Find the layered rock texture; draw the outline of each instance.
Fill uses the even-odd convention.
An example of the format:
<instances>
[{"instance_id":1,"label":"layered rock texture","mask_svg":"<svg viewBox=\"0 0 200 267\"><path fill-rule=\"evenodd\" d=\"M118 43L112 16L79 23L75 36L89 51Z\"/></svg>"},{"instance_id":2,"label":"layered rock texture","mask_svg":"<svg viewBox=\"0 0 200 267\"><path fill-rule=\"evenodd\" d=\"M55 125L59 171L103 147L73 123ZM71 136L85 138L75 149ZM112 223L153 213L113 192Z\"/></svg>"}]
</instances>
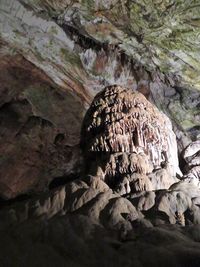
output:
<instances>
[{"instance_id":1,"label":"layered rock texture","mask_svg":"<svg viewBox=\"0 0 200 267\"><path fill-rule=\"evenodd\" d=\"M108 87L96 96L87 113L83 123L82 136L82 144L86 160L94 175L100 175L109 184L116 187L116 180L120 183L126 183L126 194L133 190L140 191L167 188L176 181L176 174L180 174L178 163L177 147L175 134L173 133L171 124L168 118L155 107L140 93L116 85Z\"/></svg>"},{"instance_id":2,"label":"layered rock texture","mask_svg":"<svg viewBox=\"0 0 200 267\"><path fill-rule=\"evenodd\" d=\"M78 171L81 161L80 152L78 146L79 142L82 105L79 99L75 98L70 92L61 92L55 85L45 74L21 56L12 57L8 56L1 59L1 63L0 67L1 71L0 77L1 81L0 112L0 194L1 198L8 199L13 198L21 194L33 191L40 191L46 189L53 178L63 176L70 175ZM67 115L63 117L63 112ZM73 122L73 128L70 126Z\"/></svg>"},{"instance_id":3,"label":"layered rock texture","mask_svg":"<svg viewBox=\"0 0 200 267\"><path fill-rule=\"evenodd\" d=\"M34 198L2 208L0 212L1 219L0 226L0 231L3 244L1 248L0 259L2 266L17 266L21 265L36 266L40 265L45 266L105 266L109 265L120 266L124 264L131 266L174 266L189 266L198 267L200 262L199 228L200 218L199 204L200 192L199 188L187 182L180 182L172 186L169 190L145 191L121 197L118 193L112 191L100 178L88 176L69 183L65 186ZM12 247L12 257L5 257L9 252Z\"/></svg>"},{"instance_id":4,"label":"layered rock texture","mask_svg":"<svg viewBox=\"0 0 200 267\"><path fill-rule=\"evenodd\" d=\"M1 155L0 164L0 189L0 196L5 199L10 199L19 195L44 190L51 181L58 177L77 176L81 159L79 146L81 125L84 115L94 96L107 85L119 84L140 92L159 108L164 111L172 121L174 130L177 136L179 154L190 143L199 137L199 106L200 102L199 85L199 65L198 61L199 37L198 17L199 7L197 1L162 1L158 3L153 0L147 4L144 0L133 1L70 1L0 0L0 65L1 69L0 80L1 85L0 90L0 151ZM30 157L32 162L23 160L23 153ZM10 166L16 169L13 173Z\"/></svg>"},{"instance_id":5,"label":"layered rock texture","mask_svg":"<svg viewBox=\"0 0 200 267\"><path fill-rule=\"evenodd\" d=\"M199 246L200 202L200 191L199 184L190 174L198 166L199 146L199 141L192 143L185 149L183 156L191 169L179 180L175 176L179 170L175 137L169 119L155 107L140 93L116 85L107 87L96 96L83 121L81 141L83 151L85 174L83 172L78 179L50 191L20 202L3 204L0 211L0 232L5 245L2 249L4 255L12 248L14 252L12 259L8 259L0 255L0 259L3 266L17 266L21 264L32 266L44 265L55 266L105 266L112 263L116 266L123 264L130 266L181 266L199 266L200 260ZM170 153L173 153L174 160L172 162Z\"/></svg>"},{"instance_id":6,"label":"layered rock texture","mask_svg":"<svg viewBox=\"0 0 200 267\"><path fill-rule=\"evenodd\" d=\"M200 112L199 47L200 41L199 18L200 6L198 0L156 1L138 0L134 1L122 0L0 0L0 234L1 238L0 251L0 266L6 267L27 266L67 266L94 267L98 266L157 267L200 267L200 262L200 159ZM183 177L178 167L177 147Z\"/></svg>"},{"instance_id":7,"label":"layered rock texture","mask_svg":"<svg viewBox=\"0 0 200 267\"><path fill-rule=\"evenodd\" d=\"M196 186L200 187L200 140L197 140L186 147L186 148L183 152L183 156L186 162L184 180L185 180L191 183L196 185Z\"/></svg>"}]
</instances>

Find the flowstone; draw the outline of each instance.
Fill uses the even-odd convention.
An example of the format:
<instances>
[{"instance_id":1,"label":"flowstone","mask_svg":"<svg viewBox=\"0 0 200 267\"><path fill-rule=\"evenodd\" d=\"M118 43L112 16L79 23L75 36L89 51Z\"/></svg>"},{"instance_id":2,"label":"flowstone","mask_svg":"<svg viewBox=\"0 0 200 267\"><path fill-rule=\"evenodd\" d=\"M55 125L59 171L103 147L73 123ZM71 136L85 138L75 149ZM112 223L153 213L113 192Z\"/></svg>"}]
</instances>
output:
<instances>
[{"instance_id":1,"label":"flowstone","mask_svg":"<svg viewBox=\"0 0 200 267\"><path fill-rule=\"evenodd\" d=\"M141 191L146 191L169 188L171 184L177 182L176 175L180 173L178 162L176 138L172 130L172 126L170 120L146 99L142 94L119 86L116 85L107 87L95 97L84 119L82 130L82 146L86 161L86 172L94 176L100 176L108 185L122 194Z\"/></svg>"}]
</instances>

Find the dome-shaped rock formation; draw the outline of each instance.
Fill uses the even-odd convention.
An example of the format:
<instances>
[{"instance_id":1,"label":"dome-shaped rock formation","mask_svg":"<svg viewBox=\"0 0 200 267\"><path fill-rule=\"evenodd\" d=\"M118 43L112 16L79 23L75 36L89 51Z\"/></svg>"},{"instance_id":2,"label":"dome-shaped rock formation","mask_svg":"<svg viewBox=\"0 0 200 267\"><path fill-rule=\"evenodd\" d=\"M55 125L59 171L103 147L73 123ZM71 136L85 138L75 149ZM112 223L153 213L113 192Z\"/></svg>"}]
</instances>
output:
<instances>
[{"instance_id":1,"label":"dome-shaped rock formation","mask_svg":"<svg viewBox=\"0 0 200 267\"><path fill-rule=\"evenodd\" d=\"M110 185L115 186L120 184L127 180L133 185L133 190L139 191L166 188L176 181L176 173L180 173L178 165L176 137L172 130L171 123L168 118L155 107L141 94L128 89L115 85L107 87L96 96L84 119L82 131L82 145L86 159L87 167L92 174L100 176ZM168 174L162 175L162 181L155 182L156 176L156 172L161 169ZM130 192L131 188L128 184L126 192ZM149 176L153 171L154 175Z\"/></svg>"}]
</instances>

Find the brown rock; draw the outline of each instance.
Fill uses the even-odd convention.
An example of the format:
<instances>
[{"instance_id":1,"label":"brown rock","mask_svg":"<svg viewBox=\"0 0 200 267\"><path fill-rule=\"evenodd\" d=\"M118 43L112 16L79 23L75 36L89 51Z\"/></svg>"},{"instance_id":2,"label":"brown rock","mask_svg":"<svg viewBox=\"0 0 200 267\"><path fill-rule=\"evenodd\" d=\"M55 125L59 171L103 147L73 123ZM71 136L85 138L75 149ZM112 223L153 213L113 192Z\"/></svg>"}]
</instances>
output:
<instances>
[{"instance_id":1,"label":"brown rock","mask_svg":"<svg viewBox=\"0 0 200 267\"><path fill-rule=\"evenodd\" d=\"M6 199L10 199L22 194L47 190L49 184L54 178L71 175L79 172L81 159L79 147L80 130L82 117L81 112L83 109L81 101L74 95L69 92L65 92L58 90L54 83L40 70L21 56L17 55L12 57L10 56L0 58L0 81L1 85L0 92L0 197Z\"/></svg>"}]
</instances>

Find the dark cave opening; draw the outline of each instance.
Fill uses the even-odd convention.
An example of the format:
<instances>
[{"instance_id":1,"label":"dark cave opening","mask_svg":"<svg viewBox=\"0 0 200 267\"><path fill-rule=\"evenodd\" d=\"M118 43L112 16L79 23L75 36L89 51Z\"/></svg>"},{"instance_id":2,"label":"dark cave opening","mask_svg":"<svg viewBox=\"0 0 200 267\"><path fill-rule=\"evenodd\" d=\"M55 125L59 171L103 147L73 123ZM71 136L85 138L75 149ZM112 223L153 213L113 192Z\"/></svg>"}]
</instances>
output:
<instances>
[{"instance_id":1,"label":"dark cave opening","mask_svg":"<svg viewBox=\"0 0 200 267\"><path fill-rule=\"evenodd\" d=\"M51 190L59 187L62 186L66 185L66 184L75 180L79 178L79 175L77 174L73 174L66 176L62 176L54 178L49 184L48 186L49 190Z\"/></svg>"}]
</instances>

